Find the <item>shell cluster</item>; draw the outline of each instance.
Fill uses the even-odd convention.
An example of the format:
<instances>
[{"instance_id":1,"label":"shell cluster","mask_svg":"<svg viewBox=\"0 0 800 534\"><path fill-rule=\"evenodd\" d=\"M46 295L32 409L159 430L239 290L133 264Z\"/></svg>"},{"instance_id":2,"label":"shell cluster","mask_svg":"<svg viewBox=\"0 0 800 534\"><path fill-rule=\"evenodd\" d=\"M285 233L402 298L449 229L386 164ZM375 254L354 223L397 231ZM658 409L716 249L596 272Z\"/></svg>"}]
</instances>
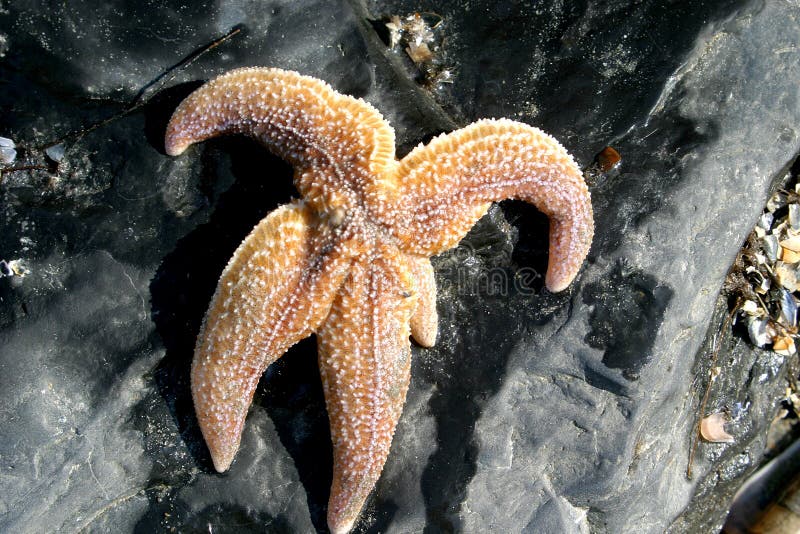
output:
<instances>
[{"instance_id":1,"label":"shell cluster","mask_svg":"<svg viewBox=\"0 0 800 534\"><path fill-rule=\"evenodd\" d=\"M416 68L418 81L430 89L439 89L444 84L453 83L454 73L452 67L448 65L443 45L445 40L443 33L444 19L434 13L423 13L416 12L403 16L395 15L391 16L385 26L389 33L389 41L388 45L391 50L403 50Z\"/></svg>"},{"instance_id":2,"label":"shell cluster","mask_svg":"<svg viewBox=\"0 0 800 534\"><path fill-rule=\"evenodd\" d=\"M797 353L798 327L798 304L800 300L800 184L794 184L791 188L778 191L770 198L764 211L737 258L726 282L726 289L738 299L738 314L745 323L752 343L761 348L771 346L772 351L785 356Z\"/></svg>"}]
</instances>

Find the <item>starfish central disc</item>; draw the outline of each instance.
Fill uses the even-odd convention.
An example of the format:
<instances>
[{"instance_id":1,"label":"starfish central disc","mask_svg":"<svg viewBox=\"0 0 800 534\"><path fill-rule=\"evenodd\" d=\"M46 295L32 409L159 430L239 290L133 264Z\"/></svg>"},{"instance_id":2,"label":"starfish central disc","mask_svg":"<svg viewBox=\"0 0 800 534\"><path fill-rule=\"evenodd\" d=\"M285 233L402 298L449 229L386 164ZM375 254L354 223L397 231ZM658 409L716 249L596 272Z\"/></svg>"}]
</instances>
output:
<instances>
[{"instance_id":1,"label":"starfish central disc","mask_svg":"<svg viewBox=\"0 0 800 534\"><path fill-rule=\"evenodd\" d=\"M434 345L437 331L436 288L430 257L455 246L494 201L511 197L532 203L550 218L550 254L545 282L550 291L564 290L575 277L589 249L594 229L589 192L573 159L555 139L530 125L508 120L483 120L419 146L399 162L395 157L394 130L370 104L339 93L321 80L280 69L246 68L232 71L203 85L180 104L168 124L165 143L167 154L178 155L192 144L222 134L244 134L254 138L294 166L294 182L303 199L278 208L262 220L238 248L222 275L199 334L192 366L192 393L199 424L218 472L228 469L238 449L245 418L258 382L265 369L295 343L315 332L333 445L334 469L327 521L334 534L350 531L382 470L405 399L410 377L410 336L425 348Z\"/></svg>"}]
</instances>

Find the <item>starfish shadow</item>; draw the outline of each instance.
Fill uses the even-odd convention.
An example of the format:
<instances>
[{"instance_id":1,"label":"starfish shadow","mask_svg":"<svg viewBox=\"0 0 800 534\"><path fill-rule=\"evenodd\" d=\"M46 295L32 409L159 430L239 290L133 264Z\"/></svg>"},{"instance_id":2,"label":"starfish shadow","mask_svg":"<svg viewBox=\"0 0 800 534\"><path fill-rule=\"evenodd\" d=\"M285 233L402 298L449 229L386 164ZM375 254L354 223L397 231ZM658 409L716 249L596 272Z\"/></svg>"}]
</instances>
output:
<instances>
[{"instance_id":1,"label":"starfish shadow","mask_svg":"<svg viewBox=\"0 0 800 534\"><path fill-rule=\"evenodd\" d=\"M438 272L451 284L465 283L467 287L458 289L450 302L439 302L440 317L453 316L453 320L440 321L441 325L454 324L456 331L442 334L451 341L434 347L435 354L425 359L439 363L415 366L414 378L435 385L435 392L429 401L429 409L436 423L437 448L429 458L422 475L422 491L426 509L426 533L462 531L464 527L460 519L460 510L466 499L469 483L476 474L479 449L474 432L486 404L501 388L512 352L527 329L549 322L555 311L565 303L567 297L552 294L543 289L542 277L536 278L531 285L522 290L514 284L508 284L502 292L493 294L481 281L486 273L473 273L466 279L456 273ZM549 222L546 217L531 206L518 202L505 202L502 209L505 218L513 222L519 234L511 255L506 261L506 280L511 280L519 267L542 273L546 270ZM488 216L479 221L460 246L470 248L476 256L489 256L488 264L492 263L491 257L504 254L496 246L504 240Z\"/></svg>"},{"instance_id":2,"label":"starfish shadow","mask_svg":"<svg viewBox=\"0 0 800 534\"><path fill-rule=\"evenodd\" d=\"M215 473L195 417L190 388L190 370L196 336L221 272L242 240L265 215L297 194L292 184L292 169L285 162L271 155L257 143L241 137L214 139L202 147L200 180L198 187L214 207L207 220L181 239L170 253L165 256L150 285L153 320L167 353L154 371L155 383L197 468L206 473ZM332 478L332 449L321 383L316 363L316 344L312 338L294 347L268 369L257 388L254 403L267 411L285 448L292 457L305 491L315 529L326 532L325 517L329 488ZM189 479L190 466L183 465L184 476L173 475L167 479L167 485L175 485L167 492L174 495ZM150 517L162 508L163 494L151 500ZM163 469L151 474L151 485L164 483ZM156 120L151 130L163 134L164 126ZM226 517L217 517L224 524Z\"/></svg>"},{"instance_id":3,"label":"starfish shadow","mask_svg":"<svg viewBox=\"0 0 800 534\"><path fill-rule=\"evenodd\" d=\"M312 523L318 532L327 533L327 503L333 477L332 442L320 375L318 370L316 340L313 336L302 341L293 347L267 370L258 387L254 401L266 410L277 431L282 444L294 461L300 481L305 489Z\"/></svg>"}]
</instances>

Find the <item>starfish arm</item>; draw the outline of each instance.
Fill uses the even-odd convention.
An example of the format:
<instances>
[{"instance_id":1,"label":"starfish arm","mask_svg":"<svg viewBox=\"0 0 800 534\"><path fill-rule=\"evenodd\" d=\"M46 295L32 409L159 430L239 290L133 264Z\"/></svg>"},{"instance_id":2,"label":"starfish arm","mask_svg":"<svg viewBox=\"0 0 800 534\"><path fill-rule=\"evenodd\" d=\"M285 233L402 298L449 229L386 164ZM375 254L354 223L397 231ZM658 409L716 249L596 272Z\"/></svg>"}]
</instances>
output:
<instances>
[{"instance_id":1,"label":"starfish arm","mask_svg":"<svg viewBox=\"0 0 800 534\"><path fill-rule=\"evenodd\" d=\"M319 223L312 211L302 203L294 203L278 208L262 220L238 248L222 274L197 340L191 374L192 395L199 424L216 469L221 472L228 468L239 446L244 422L255 389L263 371L292 345L311 334L326 316L333 300L348 271L354 251L353 244ZM327 250L325 254L315 254L314 250Z\"/></svg>"},{"instance_id":2,"label":"starfish arm","mask_svg":"<svg viewBox=\"0 0 800 534\"><path fill-rule=\"evenodd\" d=\"M410 329L413 339L422 347L432 347L436 342L438 327L438 316L436 306L436 287L434 271L430 261L427 257L407 255L407 259L416 283L418 298L417 308L411 318Z\"/></svg>"},{"instance_id":3,"label":"starfish arm","mask_svg":"<svg viewBox=\"0 0 800 534\"><path fill-rule=\"evenodd\" d=\"M490 202L510 198L530 202L550 218L550 255L545 284L552 292L564 289L576 275L589 249L593 234L593 224L591 200L580 170L570 155L554 138L531 126L510 120L496 120L482 120L449 134L437 137L426 146L418 146L402 160L396 174L384 190L384 204L395 208L383 211L398 217L394 224L388 221L407 252L422 255L434 255L454 246L484 213Z\"/></svg>"},{"instance_id":4,"label":"starfish arm","mask_svg":"<svg viewBox=\"0 0 800 534\"><path fill-rule=\"evenodd\" d=\"M409 320L416 305L413 277L402 253L394 245L382 245L375 256L363 258L354 264L325 322L317 333L319 363L330 422L334 456L333 477L328 510L328 525L333 533L346 533L351 529L369 493L378 479L389 452L393 434L401 413L410 378Z\"/></svg>"},{"instance_id":5,"label":"starfish arm","mask_svg":"<svg viewBox=\"0 0 800 534\"><path fill-rule=\"evenodd\" d=\"M192 144L223 134L238 133L249 135L259 140L271 151L291 163L295 169L295 181L299 191L308 202L331 203L327 197L333 189L342 189L364 194L374 177L398 165L394 155L394 131L375 108L362 100L338 93L322 80L275 68L241 68L226 73L206 83L186 98L175 111L167 127L165 146L168 155L178 155Z\"/></svg>"}]
</instances>

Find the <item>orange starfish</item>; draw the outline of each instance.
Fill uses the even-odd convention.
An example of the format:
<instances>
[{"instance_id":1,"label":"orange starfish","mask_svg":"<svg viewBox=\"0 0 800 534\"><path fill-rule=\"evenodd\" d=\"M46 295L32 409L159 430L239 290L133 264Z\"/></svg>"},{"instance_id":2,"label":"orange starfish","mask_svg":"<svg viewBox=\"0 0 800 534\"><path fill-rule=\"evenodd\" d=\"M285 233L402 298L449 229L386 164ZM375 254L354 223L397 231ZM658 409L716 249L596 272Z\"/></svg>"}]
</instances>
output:
<instances>
[{"instance_id":1,"label":"orange starfish","mask_svg":"<svg viewBox=\"0 0 800 534\"><path fill-rule=\"evenodd\" d=\"M217 470L226 471L237 453L247 412L262 372L292 345L313 333L317 334L319 363L333 442L333 480L328 508L328 525L333 533L348 533L382 470L404 402L410 378L410 335L423 347L433 346L437 334L436 289L430 257L455 246L495 200L514 198L530 202L550 218L550 256L545 282L550 291L562 291L576 275L589 249L594 229L589 192L573 159L555 139L533 127L509 120L483 120L419 146L399 162L394 155L394 130L370 104L338 93L323 81L280 69L247 68L234 70L205 84L180 103L166 130L166 153L177 156L192 144L225 133L249 134L295 167L294 181L302 199L276 209L260 222L239 247L222 274L197 341L191 375L193 398L199 424Z\"/></svg>"}]
</instances>

